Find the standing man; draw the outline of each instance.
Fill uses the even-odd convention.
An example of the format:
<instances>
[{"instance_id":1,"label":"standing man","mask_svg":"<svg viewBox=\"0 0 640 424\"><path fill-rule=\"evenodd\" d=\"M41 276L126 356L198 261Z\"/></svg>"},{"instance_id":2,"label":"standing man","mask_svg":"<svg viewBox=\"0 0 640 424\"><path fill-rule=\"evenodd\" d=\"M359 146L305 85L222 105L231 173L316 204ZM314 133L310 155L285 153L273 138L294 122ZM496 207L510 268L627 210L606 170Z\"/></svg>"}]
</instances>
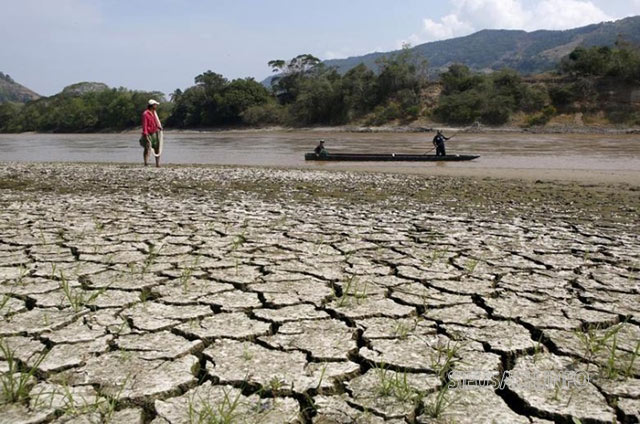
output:
<instances>
[{"instance_id":1,"label":"standing man","mask_svg":"<svg viewBox=\"0 0 640 424\"><path fill-rule=\"evenodd\" d=\"M159 102L151 98L148 102L147 108L142 115L142 135L140 139L140 145L144 148L143 157L145 166L148 166L148 161L150 148L152 147L155 159L156 167L159 167L160 157L161 152L160 149L160 133L163 129L156 111Z\"/></svg>"},{"instance_id":2,"label":"standing man","mask_svg":"<svg viewBox=\"0 0 640 424\"><path fill-rule=\"evenodd\" d=\"M433 140L433 145L435 146L436 150L436 156L446 156L445 147L445 140L447 140L450 138L445 137L440 130L437 130L437 133Z\"/></svg>"}]
</instances>

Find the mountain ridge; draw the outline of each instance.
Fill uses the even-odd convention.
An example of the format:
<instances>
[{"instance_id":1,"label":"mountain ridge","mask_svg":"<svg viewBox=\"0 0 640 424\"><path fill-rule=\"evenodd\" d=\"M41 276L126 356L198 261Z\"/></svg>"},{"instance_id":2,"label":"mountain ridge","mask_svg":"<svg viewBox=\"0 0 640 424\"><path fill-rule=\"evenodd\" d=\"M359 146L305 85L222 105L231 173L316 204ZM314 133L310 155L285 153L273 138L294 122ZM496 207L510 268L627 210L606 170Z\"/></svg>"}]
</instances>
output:
<instances>
[{"instance_id":1,"label":"mountain ridge","mask_svg":"<svg viewBox=\"0 0 640 424\"><path fill-rule=\"evenodd\" d=\"M539 30L528 32L523 30L485 29L466 36L424 43L408 49L419 59L427 59L430 74L435 75L448 68L451 64L460 63L468 66L474 71L491 71L507 67L514 69L523 74L533 74L553 70L560 60L578 46L612 46L619 39L635 44L640 44L640 15L613 21L604 22L566 30ZM372 69L377 69L376 60L397 53L400 49L387 52L376 52L340 59L324 60L324 64L329 67L336 67L339 72L344 73L361 63Z\"/></svg>"},{"instance_id":2,"label":"mountain ridge","mask_svg":"<svg viewBox=\"0 0 640 424\"><path fill-rule=\"evenodd\" d=\"M25 103L29 101L39 99L41 96L30 89L16 82L8 75L0 72L0 103L10 102Z\"/></svg>"}]
</instances>

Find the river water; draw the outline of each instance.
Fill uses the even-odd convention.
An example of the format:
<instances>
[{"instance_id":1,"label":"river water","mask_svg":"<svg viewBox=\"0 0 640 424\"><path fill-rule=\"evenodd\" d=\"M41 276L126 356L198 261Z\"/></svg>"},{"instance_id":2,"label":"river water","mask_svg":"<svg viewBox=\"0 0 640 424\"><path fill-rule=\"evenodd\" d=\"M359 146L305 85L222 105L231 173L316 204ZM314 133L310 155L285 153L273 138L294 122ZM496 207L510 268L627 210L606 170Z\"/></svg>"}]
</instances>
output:
<instances>
[{"instance_id":1,"label":"river water","mask_svg":"<svg viewBox=\"0 0 640 424\"><path fill-rule=\"evenodd\" d=\"M326 148L331 152L422 153L431 150L431 133L362 133L307 131L270 131L248 130L213 132L167 132L162 160L166 164L205 164L285 166L321 169L341 168L346 164L309 162L304 162L304 153L312 151L320 138L326 139ZM507 133L476 134L461 133L447 143L447 154L474 154L482 156L472 162L426 163L409 162L349 163L347 167L390 171L400 167L406 170L434 167L461 168L589 170L606 171L640 171L640 136L632 135L533 134ZM138 133L116 134L0 134L0 161L48 161L103 162L141 162L142 150L138 143Z\"/></svg>"}]
</instances>

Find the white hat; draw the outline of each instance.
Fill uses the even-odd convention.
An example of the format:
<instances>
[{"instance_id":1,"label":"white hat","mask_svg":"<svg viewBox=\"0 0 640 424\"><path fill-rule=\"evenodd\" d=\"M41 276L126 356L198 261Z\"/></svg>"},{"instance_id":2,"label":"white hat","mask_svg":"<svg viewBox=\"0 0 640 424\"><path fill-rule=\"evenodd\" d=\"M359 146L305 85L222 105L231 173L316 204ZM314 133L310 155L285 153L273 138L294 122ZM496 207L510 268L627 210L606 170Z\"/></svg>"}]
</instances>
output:
<instances>
[{"instance_id":1,"label":"white hat","mask_svg":"<svg viewBox=\"0 0 640 424\"><path fill-rule=\"evenodd\" d=\"M148 101L148 105L159 105L159 102L155 101L157 100L151 99Z\"/></svg>"}]
</instances>

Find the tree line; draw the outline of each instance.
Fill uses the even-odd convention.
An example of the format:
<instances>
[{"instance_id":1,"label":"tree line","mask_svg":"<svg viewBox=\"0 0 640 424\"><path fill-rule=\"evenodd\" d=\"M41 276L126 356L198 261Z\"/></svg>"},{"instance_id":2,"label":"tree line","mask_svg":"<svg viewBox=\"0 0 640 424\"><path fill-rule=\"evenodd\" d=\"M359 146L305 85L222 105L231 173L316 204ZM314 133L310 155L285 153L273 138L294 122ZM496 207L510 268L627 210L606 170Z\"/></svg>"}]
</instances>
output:
<instances>
[{"instance_id":1,"label":"tree line","mask_svg":"<svg viewBox=\"0 0 640 424\"><path fill-rule=\"evenodd\" d=\"M230 82L220 75L209 71L195 78L196 85L184 91L177 90L172 94L173 110L167 124L184 128L242 124L254 126L265 125L338 125L347 123L373 112L373 120L377 122L382 116L384 121L404 117L417 117L420 110L420 91L426 82L425 69L422 64L412 58L406 50L381 62L381 71L377 74L362 64L342 75L332 68L325 67L318 58L308 54L300 55L290 60L273 60L268 63L276 74L271 81L271 90L251 79L237 79Z\"/></svg>"},{"instance_id":2,"label":"tree line","mask_svg":"<svg viewBox=\"0 0 640 424\"><path fill-rule=\"evenodd\" d=\"M151 92L133 91L122 88L113 88L79 94L69 92L63 92L55 96L40 99L23 104L15 103L6 103L0 104L0 132L26 132L30 131L45 132L94 132L106 130L122 130L139 126L141 119L141 114L150 98L154 98L161 102L165 100L163 94L159 92ZM165 118L169 116L170 106L164 101L159 109L160 117Z\"/></svg>"},{"instance_id":3,"label":"tree line","mask_svg":"<svg viewBox=\"0 0 640 424\"><path fill-rule=\"evenodd\" d=\"M432 111L432 116L444 122L460 124L479 122L490 125L501 125L509 122L514 113L520 113L526 116L525 125L533 126L546 124L553 116L562 113L574 113L578 112L596 114L602 111L610 123L640 124L640 115L621 94L617 102L609 98L611 92L625 93L625 89L640 85L640 51L633 45L618 40L614 47L578 47L559 62L554 77L538 82L526 82L515 71L506 69L488 74L473 73L464 65L454 65L441 75L442 93L439 98L438 106Z\"/></svg>"},{"instance_id":4,"label":"tree line","mask_svg":"<svg viewBox=\"0 0 640 424\"><path fill-rule=\"evenodd\" d=\"M443 123L501 125L509 122L514 114L526 116L526 125L545 125L557 112L596 111L601 105L601 87L611 81L632 85L640 85L640 54L634 46L619 42L613 47L578 47L560 62L556 71L557 82L526 82L516 71L505 69L490 73L474 72L464 65L454 64L441 74L439 83L427 80L427 63L411 54L408 48L379 60L377 73L361 64L343 74L325 66L318 58L307 53L288 60L273 60L268 63L275 73L269 88L251 78L229 80L210 70L197 76L193 87L172 92L167 102L161 93L132 91L123 88L95 91L82 94L64 93L24 104L8 103L0 105L0 131L85 132L129 129L139 125L141 113L150 97L161 101L160 116L167 127L184 128L199 128L242 125L251 126L282 125L288 126L339 125L355 122L366 125L381 125L391 121L410 122L422 116ZM617 122L634 122L640 119L632 109L625 111L618 108L607 112L610 120ZM435 85L441 90L435 102L429 92Z\"/></svg>"}]
</instances>

